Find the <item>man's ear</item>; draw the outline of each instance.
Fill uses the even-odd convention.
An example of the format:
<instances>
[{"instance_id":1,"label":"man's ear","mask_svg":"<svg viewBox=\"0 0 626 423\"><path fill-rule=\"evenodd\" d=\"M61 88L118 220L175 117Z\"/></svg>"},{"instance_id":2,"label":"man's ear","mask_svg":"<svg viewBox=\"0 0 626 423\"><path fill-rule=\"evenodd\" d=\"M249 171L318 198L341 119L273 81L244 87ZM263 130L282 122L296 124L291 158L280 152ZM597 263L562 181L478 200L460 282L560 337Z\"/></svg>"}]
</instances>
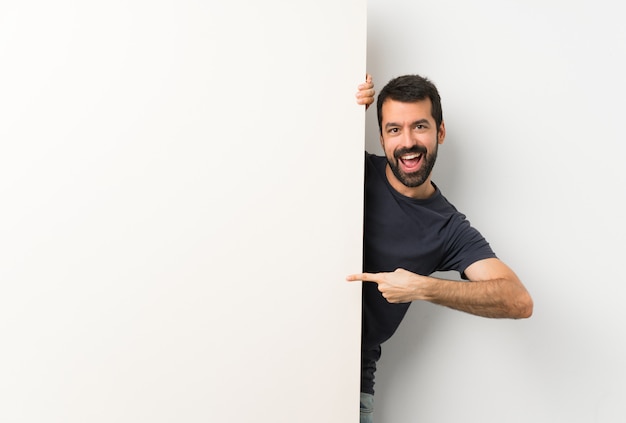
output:
<instances>
[{"instance_id":1,"label":"man's ear","mask_svg":"<svg viewBox=\"0 0 626 423\"><path fill-rule=\"evenodd\" d=\"M384 142L382 134L379 137L380 143L383 150L384 152Z\"/></svg>"},{"instance_id":2,"label":"man's ear","mask_svg":"<svg viewBox=\"0 0 626 423\"><path fill-rule=\"evenodd\" d=\"M443 144L445 137L446 134L445 125L444 121L442 121L439 128L438 133L438 144Z\"/></svg>"}]
</instances>

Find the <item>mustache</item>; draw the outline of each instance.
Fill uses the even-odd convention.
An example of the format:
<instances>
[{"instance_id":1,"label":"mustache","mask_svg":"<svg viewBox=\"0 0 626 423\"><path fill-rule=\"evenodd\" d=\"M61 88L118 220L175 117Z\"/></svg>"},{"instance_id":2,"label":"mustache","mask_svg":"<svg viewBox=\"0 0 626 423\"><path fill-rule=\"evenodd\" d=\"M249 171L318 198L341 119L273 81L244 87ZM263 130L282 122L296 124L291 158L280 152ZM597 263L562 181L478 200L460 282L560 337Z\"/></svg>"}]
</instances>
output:
<instances>
[{"instance_id":1,"label":"mustache","mask_svg":"<svg viewBox=\"0 0 626 423\"><path fill-rule=\"evenodd\" d=\"M426 155L427 154L427 150L425 147L421 146L414 146L406 148L401 148L395 151L394 152L394 157L397 161L402 155L409 154L413 153L418 154L422 154Z\"/></svg>"}]
</instances>

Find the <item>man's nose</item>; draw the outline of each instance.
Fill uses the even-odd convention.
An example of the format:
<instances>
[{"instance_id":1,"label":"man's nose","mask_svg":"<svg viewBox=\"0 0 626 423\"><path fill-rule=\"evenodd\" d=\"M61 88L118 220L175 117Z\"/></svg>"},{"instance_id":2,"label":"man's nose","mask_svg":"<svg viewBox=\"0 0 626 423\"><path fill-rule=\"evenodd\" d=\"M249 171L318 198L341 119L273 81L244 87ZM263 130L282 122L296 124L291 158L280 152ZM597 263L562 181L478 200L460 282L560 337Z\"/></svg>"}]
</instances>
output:
<instances>
[{"instance_id":1,"label":"man's nose","mask_svg":"<svg viewBox=\"0 0 626 423\"><path fill-rule=\"evenodd\" d=\"M401 140L402 146L407 148L412 146L415 145L415 141L413 137L412 130L411 132L410 128L406 128L402 131Z\"/></svg>"}]
</instances>

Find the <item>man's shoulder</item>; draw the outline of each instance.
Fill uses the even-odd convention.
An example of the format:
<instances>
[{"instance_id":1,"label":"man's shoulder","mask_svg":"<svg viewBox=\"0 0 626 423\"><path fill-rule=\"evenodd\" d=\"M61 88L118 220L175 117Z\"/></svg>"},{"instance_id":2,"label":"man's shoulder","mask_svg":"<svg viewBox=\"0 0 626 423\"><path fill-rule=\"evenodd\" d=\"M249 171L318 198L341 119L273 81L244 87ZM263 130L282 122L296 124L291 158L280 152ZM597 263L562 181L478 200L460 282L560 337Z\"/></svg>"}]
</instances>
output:
<instances>
[{"instance_id":1,"label":"man's shoulder","mask_svg":"<svg viewBox=\"0 0 626 423\"><path fill-rule=\"evenodd\" d=\"M379 166L384 164L385 162L386 164L386 157L365 151L365 158L366 164L370 164L375 166Z\"/></svg>"}]
</instances>

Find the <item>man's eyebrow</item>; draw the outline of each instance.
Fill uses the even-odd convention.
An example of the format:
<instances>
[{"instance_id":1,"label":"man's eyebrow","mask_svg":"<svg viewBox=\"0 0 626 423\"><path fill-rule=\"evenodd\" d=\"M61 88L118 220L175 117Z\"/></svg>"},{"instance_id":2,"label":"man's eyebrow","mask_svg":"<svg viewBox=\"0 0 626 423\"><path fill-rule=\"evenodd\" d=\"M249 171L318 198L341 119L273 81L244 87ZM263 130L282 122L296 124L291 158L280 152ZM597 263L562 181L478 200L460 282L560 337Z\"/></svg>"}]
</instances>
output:
<instances>
[{"instance_id":1,"label":"man's eyebrow","mask_svg":"<svg viewBox=\"0 0 626 423\"><path fill-rule=\"evenodd\" d=\"M411 123L411 126L422 125L428 125L429 123L428 119L420 119ZM403 125L402 124L394 122L389 122L385 124L385 129L387 129L393 127L400 127Z\"/></svg>"}]
</instances>

